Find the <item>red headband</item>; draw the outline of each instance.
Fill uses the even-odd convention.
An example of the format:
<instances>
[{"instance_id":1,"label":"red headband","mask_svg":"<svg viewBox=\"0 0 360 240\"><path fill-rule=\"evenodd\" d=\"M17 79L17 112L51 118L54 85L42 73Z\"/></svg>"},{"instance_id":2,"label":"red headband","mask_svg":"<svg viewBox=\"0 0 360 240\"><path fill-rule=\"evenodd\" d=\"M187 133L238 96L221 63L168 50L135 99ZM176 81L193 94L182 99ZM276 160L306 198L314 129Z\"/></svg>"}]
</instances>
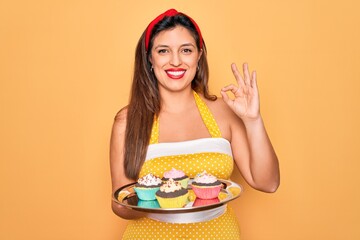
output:
<instances>
[{"instance_id":1,"label":"red headband","mask_svg":"<svg viewBox=\"0 0 360 240\"><path fill-rule=\"evenodd\" d=\"M165 12L161 14L152 21L148 26L146 30L145 43L146 50L148 51L149 44L152 30L153 30L154 26L166 17L177 16L175 15L182 14L189 18L189 19L193 24L194 25L199 36L200 49L202 49L203 42L201 33L200 29L195 21L190 17L174 9L170 9Z\"/></svg>"}]
</instances>

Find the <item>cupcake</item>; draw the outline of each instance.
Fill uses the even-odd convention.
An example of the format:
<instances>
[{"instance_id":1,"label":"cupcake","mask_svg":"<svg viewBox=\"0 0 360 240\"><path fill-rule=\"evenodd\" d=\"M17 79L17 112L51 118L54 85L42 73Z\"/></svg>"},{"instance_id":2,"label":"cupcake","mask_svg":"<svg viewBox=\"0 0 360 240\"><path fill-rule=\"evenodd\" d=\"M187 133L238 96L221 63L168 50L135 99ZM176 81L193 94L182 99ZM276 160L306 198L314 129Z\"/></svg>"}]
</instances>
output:
<instances>
[{"instance_id":1,"label":"cupcake","mask_svg":"<svg viewBox=\"0 0 360 240\"><path fill-rule=\"evenodd\" d=\"M161 208L179 208L183 207L187 204L188 198L188 190L182 187L180 183L170 178L170 179L162 184L160 188L156 193L156 198L158 201Z\"/></svg>"},{"instance_id":2,"label":"cupcake","mask_svg":"<svg viewBox=\"0 0 360 240\"><path fill-rule=\"evenodd\" d=\"M161 179L157 177L150 173L141 178L140 177L134 187L134 189L137 194L138 198L141 200L155 200L155 193L159 190L162 183Z\"/></svg>"},{"instance_id":3,"label":"cupcake","mask_svg":"<svg viewBox=\"0 0 360 240\"><path fill-rule=\"evenodd\" d=\"M163 181L167 181L171 178L175 181L176 181L180 182L183 188L187 189L188 185L189 178L183 171L172 168L173 169L166 172L165 171L162 179Z\"/></svg>"},{"instance_id":4,"label":"cupcake","mask_svg":"<svg viewBox=\"0 0 360 240\"><path fill-rule=\"evenodd\" d=\"M197 198L204 199L210 199L217 198L222 187L222 183L214 176L210 174L206 173L206 170L202 173L197 175L194 179L191 185L192 185L192 189L194 192Z\"/></svg>"}]
</instances>

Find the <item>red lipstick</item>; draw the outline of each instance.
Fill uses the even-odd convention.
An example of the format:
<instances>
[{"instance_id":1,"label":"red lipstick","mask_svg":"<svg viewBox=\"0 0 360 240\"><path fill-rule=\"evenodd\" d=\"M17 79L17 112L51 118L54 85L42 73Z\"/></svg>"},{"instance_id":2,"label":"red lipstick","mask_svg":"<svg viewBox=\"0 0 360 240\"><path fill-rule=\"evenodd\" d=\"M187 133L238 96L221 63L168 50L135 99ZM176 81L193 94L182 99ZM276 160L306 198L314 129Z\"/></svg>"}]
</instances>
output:
<instances>
[{"instance_id":1,"label":"red lipstick","mask_svg":"<svg viewBox=\"0 0 360 240\"><path fill-rule=\"evenodd\" d=\"M181 79L185 74L186 70L181 68L170 68L172 69L168 69L164 72L166 72L168 77L172 79Z\"/></svg>"}]
</instances>

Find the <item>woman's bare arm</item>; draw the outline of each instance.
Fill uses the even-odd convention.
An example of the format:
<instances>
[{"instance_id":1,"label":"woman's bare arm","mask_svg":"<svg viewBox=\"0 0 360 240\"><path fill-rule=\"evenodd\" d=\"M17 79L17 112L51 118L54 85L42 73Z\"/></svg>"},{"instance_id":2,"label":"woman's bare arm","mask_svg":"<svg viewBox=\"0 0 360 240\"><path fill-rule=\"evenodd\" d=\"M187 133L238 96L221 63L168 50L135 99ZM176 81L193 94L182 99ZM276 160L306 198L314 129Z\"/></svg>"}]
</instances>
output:
<instances>
[{"instance_id":1,"label":"woman's bare arm","mask_svg":"<svg viewBox=\"0 0 360 240\"><path fill-rule=\"evenodd\" d=\"M129 179L125 176L124 161L124 146L125 138L126 120L127 112L126 108L120 111L115 118L112 130L110 145L110 163L112 186L112 191L114 192L122 186L133 182L135 180ZM146 216L146 214L141 212L129 209L120 205L113 201L112 202L112 209L115 214L122 218L127 219L134 219Z\"/></svg>"}]
</instances>

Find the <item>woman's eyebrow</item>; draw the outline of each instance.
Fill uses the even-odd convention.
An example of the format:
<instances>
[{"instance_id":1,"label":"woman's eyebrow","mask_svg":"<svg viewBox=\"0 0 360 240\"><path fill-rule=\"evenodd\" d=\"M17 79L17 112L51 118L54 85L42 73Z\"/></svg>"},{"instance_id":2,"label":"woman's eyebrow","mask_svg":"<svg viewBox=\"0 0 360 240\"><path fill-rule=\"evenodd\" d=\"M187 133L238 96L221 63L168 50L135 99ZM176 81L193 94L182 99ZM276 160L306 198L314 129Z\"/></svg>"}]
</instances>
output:
<instances>
[{"instance_id":1,"label":"woman's eyebrow","mask_svg":"<svg viewBox=\"0 0 360 240\"><path fill-rule=\"evenodd\" d=\"M156 45L154 49L161 48L167 48L170 46L166 45L157 45L157 47Z\"/></svg>"},{"instance_id":2,"label":"woman's eyebrow","mask_svg":"<svg viewBox=\"0 0 360 240\"><path fill-rule=\"evenodd\" d=\"M169 45L161 44L156 46L155 45L154 49L161 48L169 48ZM189 46L195 47L196 46L192 43L183 43L185 44L180 45L180 47Z\"/></svg>"},{"instance_id":3,"label":"woman's eyebrow","mask_svg":"<svg viewBox=\"0 0 360 240\"><path fill-rule=\"evenodd\" d=\"M186 43L181 45L182 46L190 46L194 47L196 46L192 43Z\"/></svg>"}]
</instances>

